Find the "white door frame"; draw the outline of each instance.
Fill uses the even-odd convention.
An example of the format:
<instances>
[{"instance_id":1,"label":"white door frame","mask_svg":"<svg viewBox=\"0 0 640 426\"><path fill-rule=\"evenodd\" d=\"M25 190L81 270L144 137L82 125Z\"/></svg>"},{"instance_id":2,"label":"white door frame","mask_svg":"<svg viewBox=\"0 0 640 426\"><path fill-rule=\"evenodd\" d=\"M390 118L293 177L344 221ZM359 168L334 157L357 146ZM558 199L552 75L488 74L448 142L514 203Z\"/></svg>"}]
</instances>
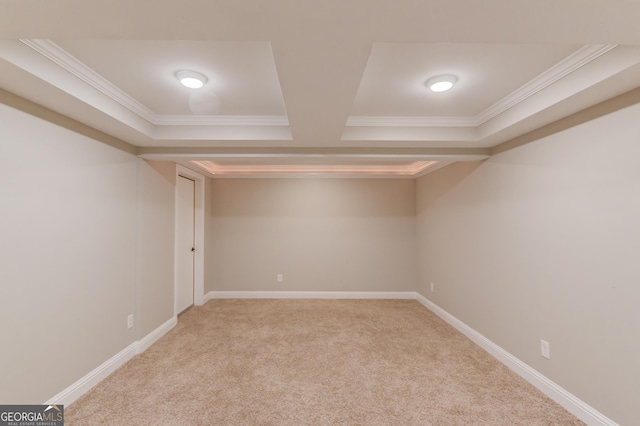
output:
<instances>
[{"instance_id":1,"label":"white door frame","mask_svg":"<svg viewBox=\"0 0 640 426\"><path fill-rule=\"evenodd\" d=\"M204 304L204 207L205 191L204 193L205 180L204 176L185 167L177 164L176 170L175 202L174 235L178 229L177 221L178 217L177 211L178 207L178 188L177 181L181 175L195 181L195 236L194 281L194 305L198 306ZM178 289L177 266L177 259L178 255L177 246L177 238L174 236L174 316L177 315L177 293Z\"/></svg>"}]
</instances>

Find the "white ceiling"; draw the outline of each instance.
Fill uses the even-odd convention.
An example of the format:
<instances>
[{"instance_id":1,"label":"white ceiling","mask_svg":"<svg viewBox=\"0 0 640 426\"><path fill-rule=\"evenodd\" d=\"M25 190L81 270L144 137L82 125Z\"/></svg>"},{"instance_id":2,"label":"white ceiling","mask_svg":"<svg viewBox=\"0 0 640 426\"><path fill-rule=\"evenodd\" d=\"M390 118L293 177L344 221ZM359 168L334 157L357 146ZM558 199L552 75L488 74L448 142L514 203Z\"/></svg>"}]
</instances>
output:
<instances>
[{"instance_id":1,"label":"white ceiling","mask_svg":"<svg viewBox=\"0 0 640 426\"><path fill-rule=\"evenodd\" d=\"M588 0L519 2L511 0L446 0L417 2L408 0L292 1L232 0L208 2L195 0L143 2L115 0L108 2L21 0L0 3L0 88L4 89L137 146L143 158L179 161L213 176L284 175L294 174L416 177L452 162L488 158L493 147L640 86L640 3L636 0ZM207 75L209 82L199 92L179 86L174 73L187 68ZM431 93L424 87L425 80L440 74L455 74L459 81L449 93Z\"/></svg>"}]
</instances>

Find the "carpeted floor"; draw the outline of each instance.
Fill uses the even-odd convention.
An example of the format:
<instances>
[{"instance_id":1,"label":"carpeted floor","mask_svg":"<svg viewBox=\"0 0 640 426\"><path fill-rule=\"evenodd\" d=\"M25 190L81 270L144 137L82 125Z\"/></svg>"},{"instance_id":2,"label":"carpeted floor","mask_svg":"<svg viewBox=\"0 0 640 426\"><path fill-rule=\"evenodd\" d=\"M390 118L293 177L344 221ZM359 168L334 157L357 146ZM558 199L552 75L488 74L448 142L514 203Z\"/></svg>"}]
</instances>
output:
<instances>
[{"instance_id":1,"label":"carpeted floor","mask_svg":"<svg viewBox=\"0 0 640 426\"><path fill-rule=\"evenodd\" d=\"M67 425L399 425L573 425L584 424L508 369L417 302L405 300L214 300L201 307L194 307L179 318L178 325L144 353L133 359L65 410Z\"/></svg>"}]
</instances>

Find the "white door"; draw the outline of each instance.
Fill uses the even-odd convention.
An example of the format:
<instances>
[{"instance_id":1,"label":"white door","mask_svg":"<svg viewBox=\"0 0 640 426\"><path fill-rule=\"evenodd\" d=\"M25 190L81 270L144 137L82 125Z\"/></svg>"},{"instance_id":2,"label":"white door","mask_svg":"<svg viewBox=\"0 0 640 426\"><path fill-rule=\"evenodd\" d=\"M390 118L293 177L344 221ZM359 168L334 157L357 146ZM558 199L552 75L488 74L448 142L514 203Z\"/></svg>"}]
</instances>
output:
<instances>
[{"instance_id":1,"label":"white door","mask_svg":"<svg viewBox=\"0 0 640 426\"><path fill-rule=\"evenodd\" d=\"M177 281L176 298L176 302L177 314L183 311L194 304L194 271L195 249L195 181L179 175L177 185L178 186L176 242L176 277Z\"/></svg>"}]
</instances>

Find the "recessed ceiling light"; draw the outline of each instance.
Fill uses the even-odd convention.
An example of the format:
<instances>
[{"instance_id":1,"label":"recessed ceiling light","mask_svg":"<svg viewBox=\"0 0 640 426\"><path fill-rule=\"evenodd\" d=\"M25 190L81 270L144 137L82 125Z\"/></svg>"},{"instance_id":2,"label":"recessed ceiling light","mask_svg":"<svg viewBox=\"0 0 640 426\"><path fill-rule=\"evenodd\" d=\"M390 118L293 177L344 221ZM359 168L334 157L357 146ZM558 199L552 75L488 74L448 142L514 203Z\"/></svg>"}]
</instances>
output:
<instances>
[{"instance_id":1,"label":"recessed ceiling light","mask_svg":"<svg viewBox=\"0 0 640 426\"><path fill-rule=\"evenodd\" d=\"M186 87L196 89L203 87L204 85L208 81L207 77L200 73L194 71L185 70L176 72L176 77L180 82L180 83Z\"/></svg>"},{"instance_id":2,"label":"recessed ceiling light","mask_svg":"<svg viewBox=\"0 0 640 426\"><path fill-rule=\"evenodd\" d=\"M431 91L436 92L443 92L448 90L452 88L457 81L457 77L453 75L440 75L427 80L425 84Z\"/></svg>"}]
</instances>

